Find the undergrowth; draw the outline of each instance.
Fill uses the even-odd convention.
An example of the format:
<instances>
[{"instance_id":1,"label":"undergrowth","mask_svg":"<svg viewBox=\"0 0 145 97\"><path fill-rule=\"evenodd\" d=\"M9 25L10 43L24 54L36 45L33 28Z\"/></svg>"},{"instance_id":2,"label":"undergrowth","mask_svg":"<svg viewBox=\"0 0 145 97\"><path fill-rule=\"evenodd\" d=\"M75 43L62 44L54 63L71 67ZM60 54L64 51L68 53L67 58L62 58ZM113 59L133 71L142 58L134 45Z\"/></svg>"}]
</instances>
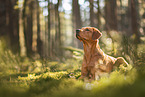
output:
<instances>
[{"instance_id":1,"label":"undergrowth","mask_svg":"<svg viewBox=\"0 0 145 97\"><path fill-rule=\"evenodd\" d=\"M145 67L142 62L144 62L142 58L139 59L142 60L138 62L139 66L138 68L133 67L132 69L124 72L124 70L115 70L108 76L104 76L99 79L101 80L98 80L90 82L86 82L78 79L80 77L81 73L80 66L81 68L81 60L82 59L78 60L75 58L71 58L73 59L68 59L63 62L54 61L50 61L36 60L31 60L29 62L26 58L24 62L20 60L18 60L18 62L13 61L12 63L18 65L16 66L20 66L20 70L19 71L13 70L6 68L12 73L6 73L1 71L0 76L0 97L107 97L144 97L145 95L144 91L145 89L145 83L144 85L145 77ZM25 63L29 66L28 67L27 71L21 70L21 65L25 64ZM16 57L17 56L14 57L11 56L14 61Z\"/></svg>"},{"instance_id":2,"label":"undergrowth","mask_svg":"<svg viewBox=\"0 0 145 97\"><path fill-rule=\"evenodd\" d=\"M55 61L36 59L22 58L18 55L15 55L8 50L6 51L0 52L0 97L145 97L145 91L144 93L145 87L145 67L144 54L143 52L139 52L139 56L137 60L136 59L136 63L132 64L133 68L127 71L120 67L120 70L115 70L108 76L104 76L102 77L98 80L90 82L86 82L78 79L80 77L81 73L81 67L83 51L79 50L68 47L64 49L71 50L72 54L72 58L66 58L62 61Z\"/></svg>"},{"instance_id":3,"label":"undergrowth","mask_svg":"<svg viewBox=\"0 0 145 97\"><path fill-rule=\"evenodd\" d=\"M72 75L75 77L70 77L70 73L66 71L53 72L49 72L38 74L32 73L25 75L23 75L11 76L11 80L8 78L1 78L0 85L0 97L107 97L144 97L145 95L144 91L145 89L145 83L144 85L145 78L144 74L140 75L137 71L136 69L132 69L131 71L126 74L120 73L122 72L116 71L112 72L109 77L102 77L100 80L91 82L92 83L84 82L81 80L76 79L75 75L76 76L78 76L78 73Z\"/></svg>"}]
</instances>

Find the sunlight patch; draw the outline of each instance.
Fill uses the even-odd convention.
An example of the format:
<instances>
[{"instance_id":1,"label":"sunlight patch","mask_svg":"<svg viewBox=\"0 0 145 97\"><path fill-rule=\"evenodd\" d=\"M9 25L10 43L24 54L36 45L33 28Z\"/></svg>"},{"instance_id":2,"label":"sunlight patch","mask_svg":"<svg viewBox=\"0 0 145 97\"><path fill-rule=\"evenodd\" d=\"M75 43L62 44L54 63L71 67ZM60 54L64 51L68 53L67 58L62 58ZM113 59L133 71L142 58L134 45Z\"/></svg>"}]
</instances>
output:
<instances>
[{"instance_id":1,"label":"sunlight patch","mask_svg":"<svg viewBox=\"0 0 145 97\"><path fill-rule=\"evenodd\" d=\"M95 84L87 83L84 85L84 89L87 90L92 90L92 89L94 85Z\"/></svg>"}]
</instances>

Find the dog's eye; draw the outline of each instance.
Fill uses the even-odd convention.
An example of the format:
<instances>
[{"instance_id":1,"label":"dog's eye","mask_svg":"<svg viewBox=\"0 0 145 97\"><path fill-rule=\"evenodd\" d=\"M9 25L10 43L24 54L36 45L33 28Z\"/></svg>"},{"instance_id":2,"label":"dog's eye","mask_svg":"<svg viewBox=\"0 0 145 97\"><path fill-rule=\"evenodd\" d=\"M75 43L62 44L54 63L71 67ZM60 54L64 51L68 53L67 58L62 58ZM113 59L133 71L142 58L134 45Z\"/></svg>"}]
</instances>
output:
<instances>
[{"instance_id":1,"label":"dog's eye","mask_svg":"<svg viewBox=\"0 0 145 97\"><path fill-rule=\"evenodd\" d=\"M86 31L91 31L88 29L86 29Z\"/></svg>"}]
</instances>

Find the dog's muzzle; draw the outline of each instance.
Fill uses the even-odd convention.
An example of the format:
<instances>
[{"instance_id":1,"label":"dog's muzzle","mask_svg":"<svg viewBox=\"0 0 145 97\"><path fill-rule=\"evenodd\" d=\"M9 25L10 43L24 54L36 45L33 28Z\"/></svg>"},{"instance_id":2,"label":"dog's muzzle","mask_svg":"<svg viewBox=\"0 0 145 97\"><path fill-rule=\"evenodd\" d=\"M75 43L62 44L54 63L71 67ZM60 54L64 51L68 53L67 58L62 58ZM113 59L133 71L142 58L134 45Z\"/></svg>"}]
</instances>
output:
<instances>
[{"instance_id":1,"label":"dog's muzzle","mask_svg":"<svg viewBox=\"0 0 145 97\"><path fill-rule=\"evenodd\" d=\"M80 36L79 35L80 30L78 28L76 31L76 37L79 39Z\"/></svg>"}]
</instances>

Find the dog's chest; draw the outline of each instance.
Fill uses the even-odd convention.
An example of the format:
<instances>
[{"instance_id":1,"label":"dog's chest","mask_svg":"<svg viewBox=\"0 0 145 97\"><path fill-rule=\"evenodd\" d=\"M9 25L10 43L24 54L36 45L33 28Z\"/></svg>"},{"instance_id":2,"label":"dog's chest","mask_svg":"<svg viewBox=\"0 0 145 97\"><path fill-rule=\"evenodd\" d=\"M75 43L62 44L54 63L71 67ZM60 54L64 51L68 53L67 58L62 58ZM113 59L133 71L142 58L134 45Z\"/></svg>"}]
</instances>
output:
<instances>
[{"instance_id":1,"label":"dog's chest","mask_svg":"<svg viewBox=\"0 0 145 97\"><path fill-rule=\"evenodd\" d=\"M96 57L91 57L89 58L85 57L83 63L84 65L88 66L92 66L93 67L99 65L106 65L106 62L102 56L97 57L99 56L94 56Z\"/></svg>"},{"instance_id":2,"label":"dog's chest","mask_svg":"<svg viewBox=\"0 0 145 97\"><path fill-rule=\"evenodd\" d=\"M97 56L90 58L90 60L87 60L85 57L83 63L84 67L89 68L93 68L97 70L98 70L98 69L102 71L106 71L107 70L110 63L110 62L107 58L107 61L105 57L104 59L104 56Z\"/></svg>"}]
</instances>

